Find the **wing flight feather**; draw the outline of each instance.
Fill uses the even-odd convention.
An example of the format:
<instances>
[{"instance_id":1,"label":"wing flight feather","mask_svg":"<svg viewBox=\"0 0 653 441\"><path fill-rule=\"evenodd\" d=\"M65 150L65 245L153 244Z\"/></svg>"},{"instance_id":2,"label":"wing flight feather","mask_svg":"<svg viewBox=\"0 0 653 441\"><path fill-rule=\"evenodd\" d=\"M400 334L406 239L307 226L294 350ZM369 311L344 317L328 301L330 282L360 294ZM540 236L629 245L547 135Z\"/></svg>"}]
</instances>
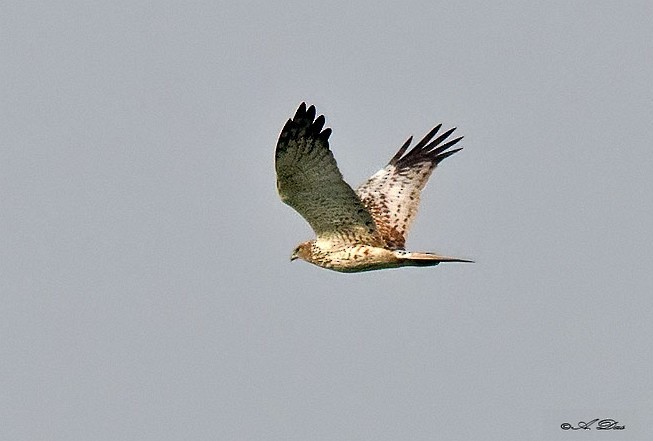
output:
<instances>
[{"instance_id":1,"label":"wing flight feather","mask_svg":"<svg viewBox=\"0 0 653 441\"><path fill-rule=\"evenodd\" d=\"M448 150L463 138L456 138L441 145L451 134L455 128L449 130L432 140L441 128L441 124L433 129L407 153L406 152L412 141L412 136L407 140L384 168L378 171L356 190L356 192L373 217L378 230L387 247L391 249L404 249L406 237L409 228L417 212L421 193L435 167L444 159L462 149Z\"/></svg>"},{"instance_id":2,"label":"wing flight feather","mask_svg":"<svg viewBox=\"0 0 653 441\"><path fill-rule=\"evenodd\" d=\"M302 102L293 118L288 120L281 132L275 152L275 165L277 177L277 189L282 200L297 211L309 223L319 239L336 240L347 243L367 243L377 245L382 243L371 214L354 191L343 179L329 146L328 139L331 133L330 127L323 130L325 120L323 116L315 117L316 112L314 106L307 107Z\"/></svg>"}]
</instances>

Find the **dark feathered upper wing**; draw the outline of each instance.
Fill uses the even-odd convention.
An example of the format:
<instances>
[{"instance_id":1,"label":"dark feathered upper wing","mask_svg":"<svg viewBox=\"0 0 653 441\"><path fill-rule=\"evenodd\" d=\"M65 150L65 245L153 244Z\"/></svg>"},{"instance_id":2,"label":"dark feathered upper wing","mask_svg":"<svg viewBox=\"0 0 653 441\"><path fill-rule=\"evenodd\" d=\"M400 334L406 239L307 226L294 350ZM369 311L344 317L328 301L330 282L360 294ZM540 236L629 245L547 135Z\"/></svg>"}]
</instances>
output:
<instances>
[{"instance_id":1,"label":"dark feathered upper wing","mask_svg":"<svg viewBox=\"0 0 653 441\"><path fill-rule=\"evenodd\" d=\"M387 247L393 249L403 249L408 230L417 212L420 198L420 193L426 184L432 172L440 161L462 149L447 150L463 138L459 137L442 144L455 129L450 129L431 141L441 127L441 123L431 131L416 145L406 154L413 137L408 139L387 165L372 176L356 190L356 192L370 212L381 235Z\"/></svg>"},{"instance_id":2,"label":"dark feathered upper wing","mask_svg":"<svg viewBox=\"0 0 653 441\"><path fill-rule=\"evenodd\" d=\"M336 240L353 243L382 244L371 215L354 191L343 179L332 153L329 148L328 139L331 133L330 127L323 130L325 120L322 115L316 118L314 105L307 108L303 102L299 107L293 119L288 120L281 132L276 148L275 165L277 176L277 189L282 200L293 208L309 222L319 239Z\"/></svg>"}]
</instances>

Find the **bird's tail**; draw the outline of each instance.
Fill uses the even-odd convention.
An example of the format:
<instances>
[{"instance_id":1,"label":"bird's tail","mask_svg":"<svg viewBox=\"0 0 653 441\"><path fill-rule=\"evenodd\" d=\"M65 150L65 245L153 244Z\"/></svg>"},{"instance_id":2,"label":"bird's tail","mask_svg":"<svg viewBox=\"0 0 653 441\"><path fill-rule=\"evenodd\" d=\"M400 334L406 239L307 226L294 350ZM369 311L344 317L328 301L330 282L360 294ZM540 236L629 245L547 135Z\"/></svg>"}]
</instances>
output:
<instances>
[{"instance_id":1,"label":"bird's tail","mask_svg":"<svg viewBox=\"0 0 653 441\"><path fill-rule=\"evenodd\" d=\"M458 258L438 255L433 253L399 251L395 251L395 255L403 265L410 266L435 266L442 262L451 262L474 263L474 261Z\"/></svg>"}]
</instances>

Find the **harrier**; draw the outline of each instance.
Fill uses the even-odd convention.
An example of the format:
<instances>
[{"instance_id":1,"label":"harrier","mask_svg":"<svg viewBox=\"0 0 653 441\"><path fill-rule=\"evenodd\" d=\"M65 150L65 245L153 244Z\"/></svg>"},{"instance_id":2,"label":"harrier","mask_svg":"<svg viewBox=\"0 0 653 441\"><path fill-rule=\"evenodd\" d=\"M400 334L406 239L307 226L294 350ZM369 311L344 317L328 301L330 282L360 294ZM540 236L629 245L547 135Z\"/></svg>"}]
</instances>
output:
<instances>
[{"instance_id":1,"label":"harrier","mask_svg":"<svg viewBox=\"0 0 653 441\"><path fill-rule=\"evenodd\" d=\"M423 252L409 252L404 249L408 229L417 212L421 192L435 167L443 160L462 148L450 149L463 138L447 139L456 128L444 132L434 139L441 127L437 126L408 152L412 137L407 140L386 166L373 175L355 191L344 181L329 146L330 128L323 129L325 121L323 114L316 118L316 108L302 103L293 118L288 120L282 130L276 147L275 158L278 191L282 201L296 210L310 224L316 235L316 239L299 244L292 253L291 260L300 259L324 268L341 272L357 272L408 266L424 267L437 265L441 262L472 262L468 260Z\"/></svg>"}]
</instances>

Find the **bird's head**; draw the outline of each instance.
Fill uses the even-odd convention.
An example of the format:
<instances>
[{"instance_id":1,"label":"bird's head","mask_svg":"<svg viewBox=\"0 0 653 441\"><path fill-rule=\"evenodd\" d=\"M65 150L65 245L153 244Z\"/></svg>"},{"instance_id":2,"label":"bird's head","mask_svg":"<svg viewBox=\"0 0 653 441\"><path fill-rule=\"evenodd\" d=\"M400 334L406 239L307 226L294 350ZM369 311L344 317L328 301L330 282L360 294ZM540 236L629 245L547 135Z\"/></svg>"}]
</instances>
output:
<instances>
[{"instance_id":1,"label":"bird's head","mask_svg":"<svg viewBox=\"0 0 653 441\"><path fill-rule=\"evenodd\" d=\"M310 261L312 245L311 241L307 241L300 244L294 249L290 259L292 261L299 259Z\"/></svg>"}]
</instances>

